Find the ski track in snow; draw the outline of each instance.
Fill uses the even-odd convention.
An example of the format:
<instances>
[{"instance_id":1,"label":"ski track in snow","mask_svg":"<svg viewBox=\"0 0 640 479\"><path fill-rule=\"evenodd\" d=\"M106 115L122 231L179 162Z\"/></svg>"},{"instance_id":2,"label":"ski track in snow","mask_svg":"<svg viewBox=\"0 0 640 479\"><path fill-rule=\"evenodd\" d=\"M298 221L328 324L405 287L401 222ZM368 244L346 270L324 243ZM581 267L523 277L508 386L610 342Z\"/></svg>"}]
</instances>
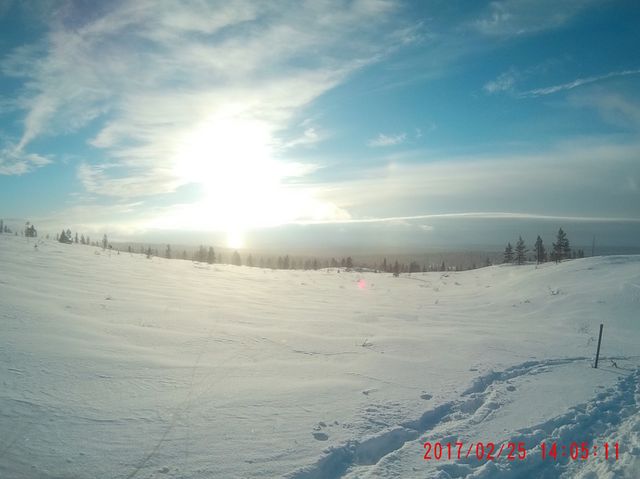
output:
<instances>
[{"instance_id":1,"label":"ski track in snow","mask_svg":"<svg viewBox=\"0 0 640 479\"><path fill-rule=\"evenodd\" d=\"M589 362L591 358L576 357L536 361L528 361L501 371L481 375L472 382L471 386L462 392L458 400L446 402L425 412L419 419L406 421L377 434L361 440L351 440L340 446L328 448L323 456L313 464L288 474L287 479L326 479L372 477L407 477L386 466L395 462L394 453L409 445L420 455L424 441L455 442L461 432L483 421L501 406L492 401L495 387L517 378L545 373L552 368L571 363ZM568 457L557 461L541 460L540 442L567 444L584 442L586 438L595 438L589 444L601 444L608 441L595 439L613 433L625 422L631 422L630 430L636 433L633 438L637 443L631 445L636 462L640 462L640 444L637 433L640 429L640 369L630 371L619 381L616 387L600 394L590 401L573 407L568 411L541 424L520 430L505 442L526 443L527 459L510 461L503 456L495 461L479 461L474 457L440 461L436 467L438 479L505 478L511 479L523 477L556 478L571 467L570 477L576 477L575 465ZM625 461L604 464L622 470ZM587 468L598 459L591 457L591 463L581 463ZM601 477L586 475L592 479ZM616 357L607 359L629 359ZM365 466L378 466L372 469Z\"/></svg>"}]
</instances>

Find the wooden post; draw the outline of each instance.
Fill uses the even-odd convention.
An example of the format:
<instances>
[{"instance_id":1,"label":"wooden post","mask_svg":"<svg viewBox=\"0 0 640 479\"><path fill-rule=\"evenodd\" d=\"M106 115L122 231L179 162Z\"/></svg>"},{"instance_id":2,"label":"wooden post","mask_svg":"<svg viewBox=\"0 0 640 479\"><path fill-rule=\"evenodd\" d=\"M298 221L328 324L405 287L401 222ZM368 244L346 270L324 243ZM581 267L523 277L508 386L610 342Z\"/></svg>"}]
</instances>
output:
<instances>
[{"instance_id":1,"label":"wooden post","mask_svg":"<svg viewBox=\"0 0 640 479\"><path fill-rule=\"evenodd\" d=\"M594 368L598 368L598 363L600 351L602 337L603 329L603 324L600 324L599 335L597 349L595 363Z\"/></svg>"}]
</instances>

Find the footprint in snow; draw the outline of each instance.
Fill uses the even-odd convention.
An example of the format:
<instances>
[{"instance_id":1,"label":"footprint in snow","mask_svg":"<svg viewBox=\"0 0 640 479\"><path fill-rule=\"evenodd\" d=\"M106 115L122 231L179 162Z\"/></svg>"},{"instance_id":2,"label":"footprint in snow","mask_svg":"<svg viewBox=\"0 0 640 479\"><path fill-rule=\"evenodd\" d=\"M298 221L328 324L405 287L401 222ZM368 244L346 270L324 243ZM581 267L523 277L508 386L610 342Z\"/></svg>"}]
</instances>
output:
<instances>
[{"instance_id":1,"label":"footprint in snow","mask_svg":"<svg viewBox=\"0 0 640 479\"><path fill-rule=\"evenodd\" d=\"M317 432L313 433L313 435L314 438L319 441L324 441L328 440L329 436L325 433L321 432Z\"/></svg>"},{"instance_id":2,"label":"footprint in snow","mask_svg":"<svg viewBox=\"0 0 640 479\"><path fill-rule=\"evenodd\" d=\"M509 391L512 392L516 390L516 387L512 385L508 385L506 388L508 392Z\"/></svg>"},{"instance_id":3,"label":"footprint in snow","mask_svg":"<svg viewBox=\"0 0 640 479\"><path fill-rule=\"evenodd\" d=\"M425 393L421 395L420 398L424 400L428 400L432 399L433 396L430 394Z\"/></svg>"}]
</instances>

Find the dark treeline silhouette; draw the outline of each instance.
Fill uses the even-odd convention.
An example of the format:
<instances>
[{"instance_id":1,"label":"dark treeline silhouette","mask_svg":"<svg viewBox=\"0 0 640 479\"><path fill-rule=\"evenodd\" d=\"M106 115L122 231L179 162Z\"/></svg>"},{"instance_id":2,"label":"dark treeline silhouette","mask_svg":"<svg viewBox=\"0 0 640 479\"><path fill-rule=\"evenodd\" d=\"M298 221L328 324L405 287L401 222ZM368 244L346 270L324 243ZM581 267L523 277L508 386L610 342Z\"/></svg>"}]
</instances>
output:
<instances>
[{"instance_id":1,"label":"dark treeline silhouette","mask_svg":"<svg viewBox=\"0 0 640 479\"><path fill-rule=\"evenodd\" d=\"M552 243L552 247L548 255L540 234L537 237L533 250L534 258L527 257L528 250L524 241L520 235L514 250L510 242L506 245L503 255L503 263L507 264L510 263L521 265L528 261L534 261L538 264L550 261L559 262L566 259L584 258L584 250L580 249L572 250L566 232L561 228L557 232L555 242Z\"/></svg>"}]
</instances>

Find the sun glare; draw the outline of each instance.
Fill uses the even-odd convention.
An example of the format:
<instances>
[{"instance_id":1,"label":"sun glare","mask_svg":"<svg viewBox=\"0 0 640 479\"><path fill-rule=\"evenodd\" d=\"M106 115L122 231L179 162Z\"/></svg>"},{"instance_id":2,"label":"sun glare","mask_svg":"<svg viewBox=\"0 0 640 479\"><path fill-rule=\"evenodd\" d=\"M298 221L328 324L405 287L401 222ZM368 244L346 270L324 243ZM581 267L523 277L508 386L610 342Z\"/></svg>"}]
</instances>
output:
<instances>
[{"instance_id":1,"label":"sun glare","mask_svg":"<svg viewBox=\"0 0 640 479\"><path fill-rule=\"evenodd\" d=\"M209 226L230 232L253 226L258 222L270 223L279 221L282 212L278 204L280 198L281 168L273 159L270 128L260 121L234 118L214 118L203 123L193 131L186 135L179 145L175 160L175 174L185 182L202 184L205 192L201 207L202 216L200 220Z\"/></svg>"},{"instance_id":2,"label":"sun glare","mask_svg":"<svg viewBox=\"0 0 640 479\"><path fill-rule=\"evenodd\" d=\"M245 118L234 112L212 116L181 136L175 143L172 174L183 184L199 184L204 192L200 202L173 206L148 226L162 228L178 226L195 230L212 230L226 232L228 245L231 249L245 247L243 232L251 229L277 226L304 218L319 220L343 215L343 211L332 203L316 198L316 192L311 188L299 184L293 185L287 183L286 178L300 177L313 170L315 166L283 161L278 157L279 150L274 138L273 128L266 122Z\"/></svg>"},{"instance_id":3,"label":"sun glare","mask_svg":"<svg viewBox=\"0 0 640 479\"><path fill-rule=\"evenodd\" d=\"M227 247L233 249L240 249L244 247L244 235L239 231L229 231L227 235Z\"/></svg>"}]
</instances>

